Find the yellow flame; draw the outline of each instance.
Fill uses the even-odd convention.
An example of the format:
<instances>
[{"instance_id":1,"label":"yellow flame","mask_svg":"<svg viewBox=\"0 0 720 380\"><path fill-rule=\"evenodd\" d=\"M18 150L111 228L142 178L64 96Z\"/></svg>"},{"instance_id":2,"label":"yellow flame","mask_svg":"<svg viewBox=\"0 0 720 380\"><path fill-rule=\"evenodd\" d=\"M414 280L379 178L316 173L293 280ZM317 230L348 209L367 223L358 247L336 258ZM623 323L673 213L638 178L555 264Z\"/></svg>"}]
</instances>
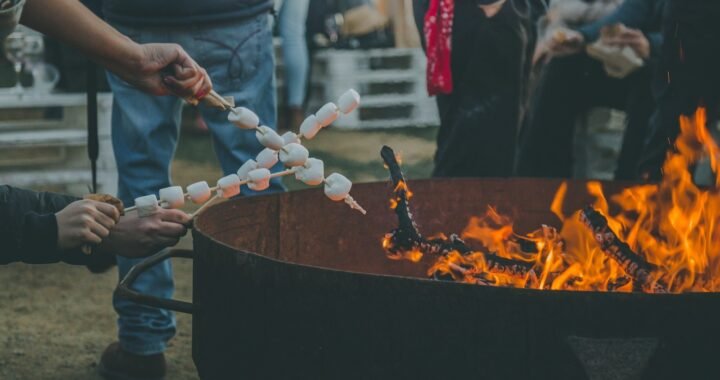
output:
<instances>
[{"instance_id":1,"label":"yellow flame","mask_svg":"<svg viewBox=\"0 0 720 380\"><path fill-rule=\"evenodd\" d=\"M720 149L706 128L707 118L705 109L700 108L692 118L683 116L680 120L681 133L663 165L663 179L660 183L630 187L608 200L599 182L588 182L586 191L596 199L593 206L608 219L608 227L638 255L656 267L651 281L660 283L671 292L687 292L720 291L720 153ZM564 214L563 207L567 192L567 183L562 183L557 191L549 209L563 222L559 230L546 226L518 238L513 228L513 221L490 206L484 215L471 218L461 237L482 246L482 250L464 256L456 252L436 258L427 273L448 275L459 281L499 286L526 287L539 289L611 291L628 292L633 290L632 280L622 266L602 252L588 228L579 221L578 213L569 216ZM533 270L524 277L506 273L495 273L485 260L489 252L501 257L533 264ZM706 156L716 176L714 189L702 189L693 183L690 168ZM413 251L400 254L393 254L391 258L421 261L422 252ZM396 189L411 194L405 183L401 181ZM382 246L387 249L391 243L386 236ZM529 242L533 244L532 252L526 252Z\"/></svg>"}]
</instances>

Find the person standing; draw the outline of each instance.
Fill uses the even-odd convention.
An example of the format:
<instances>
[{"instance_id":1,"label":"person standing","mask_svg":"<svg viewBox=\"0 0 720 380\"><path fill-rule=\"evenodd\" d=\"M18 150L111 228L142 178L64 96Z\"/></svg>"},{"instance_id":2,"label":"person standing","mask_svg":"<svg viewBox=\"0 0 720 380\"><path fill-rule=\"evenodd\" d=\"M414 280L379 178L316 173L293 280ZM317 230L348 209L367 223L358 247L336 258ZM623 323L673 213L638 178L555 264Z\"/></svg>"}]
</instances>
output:
<instances>
[{"instance_id":1,"label":"person standing","mask_svg":"<svg viewBox=\"0 0 720 380\"><path fill-rule=\"evenodd\" d=\"M416 0L414 4L415 16L428 60L428 93L436 96L441 124L437 139L433 177L506 177L512 175L517 133L524 106L535 35L533 23L535 6L533 1L517 0Z\"/></svg>"},{"instance_id":2,"label":"person standing","mask_svg":"<svg viewBox=\"0 0 720 380\"><path fill-rule=\"evenodd\" d=\"M262 124L274 128L276 123L276 109L273 47L269 13L273 10L273 0L209 0L205 2L165 0L104 0L103 14L110 24L137 42L172 42L183 46L207 71L219 93L234 98L236 105L246 107L257 113ZM138 91L120 78L109 72L108 80L114 96L112 116L112 140L119 173L119 196L124 203L139 196L156 193L159 189L170 185L170 165L178 141L181 113L183 102L179 98L150 96ZM176 331L174 315L170 311L138 305L130 301L113 297L113 305L118 315L118 341L109 345L103 353L98 369L106 378L137 379L161 379L167 370L163 352ZM209 128L216 155L225 174L235 173L246 160L254 158L262 149L253 132L240 130L227 121L227 112L201 105L199 109ZM174 290L171 262L167 261L154 267L138 279L135 287L144 293L163 298L170 298ZM122 278L138 260L118 258L119 273ZM274 181L268 191L283 191L281 181ZM244 186L243 194L253 193ZM196 94L197 99L207 94Z\"/></svg>"},{"instance_id":3,"label":"person standing","mask_svg":"<svg viewBox=\"0 0 720 380\"><path fill-rule=\"evenodd\" d=\"M573 171L573 146L575 123L578 116L593 106L608 106L627 111L627 124L615 174L616 179L634 179L650 117L655 107L651 85L662 43L661 24L664 0L626 0L609 15L575 30L563 29L564 39L548 38L539 50L549 52L549 62L544 66L532 98L525 129L522 133L517 169L517 175L532 177L553 177L570 178ZM609 77L602 62L590 57L585 51L585 47L599 39L609 45L625 47L629 46L643 62L642 67L622 78ZM601 29L622 24L617 35L606 39L601 37Z\"/></svg>"},{"instance_id":4,"label":"person standing","mask_svg":"<svg viewBox=\"0 0 720 380\"><path fill-rule=\"evenodd\" d=\"M305 118L304 109L305 98L310 65L309 56L306 40L306 25L310 0L281 0L278 15L278 27L282 42L282 52L285 70L286 104L285 121L286 125L281 127L286 130L297 129Z\"/></svg>"}]
</instances>

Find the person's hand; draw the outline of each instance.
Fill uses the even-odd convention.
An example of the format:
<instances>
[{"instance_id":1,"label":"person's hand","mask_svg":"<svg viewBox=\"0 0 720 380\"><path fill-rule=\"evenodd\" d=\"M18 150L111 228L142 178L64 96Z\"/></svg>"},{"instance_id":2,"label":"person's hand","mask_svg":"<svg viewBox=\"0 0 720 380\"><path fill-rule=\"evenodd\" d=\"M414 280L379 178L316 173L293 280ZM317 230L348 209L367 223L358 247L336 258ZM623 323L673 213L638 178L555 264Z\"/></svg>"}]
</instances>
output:
<instances>
[{"instance_id":1,"label":"person's hand","mask_svg":"<svg viewBox=\"0 0 720 380\"><path fill-rule=\"evenodd\" d=\"M648 59L650 56L651 49L649 41L643 32L637 29L628 28L622 25L615 26L616 30L614 33L608 33L602 37L602 41L608 45L621 47L628 46L632 48L642 59Z\"/></svg>"},{"instance_id":2,"label":"person's hand","mask_svg":"<svg viewBox=\"0 0 720 380\"><path fill-rule=\"evenodd\" d=\"M581 51L585 43L584 35L576 31L564 28L562 28L555 31L547 41L546 46L547 53L552 57L559 56L566 56L578 53Z\"/></svg>"},{"instance_id":3,"label":"person's hand","mask_svg":"<svg viewBox=\"0 0 720 380\"><path fill-rule=\"evenodd\" d=\"M212 83L205 69L201 68L178 44L150 43L137 45L135 57L119 67L113 70L117 74L123 79L141 90L156 95L164 95L173 94L186 99L200 100L212 90Z\"/></svg>"},{"instance_id":4,"label":"person's hand","mask_svg":"<svg viewBox=\"0 0 720 380\"><path fill-rule=\"evenodd\" d=\"M56 214L58 229L58 248L63 249L71 249L79 247L84 244L99 244L103 239L109 235L109 230L114 227L119 217L119 212L114 206L96 201L88 200L81 200L72 203L57 213Z\"/></svg>"},{"instance_id":5,"label":"person's hand","mask_svg":"<svg viewBox=\"0 0 720 380\"><path fill-rule=\"evenodd\" d=\"M115 227L110 231L110 235L95 250L102 254L114 254L127 257L142 257L150 255L164 248L176 245L181 237L187 233L187 226L191 221L191 217L184 212L179 210L159 208L156 213L150 216L140 218L136 212L129 213L122 217Z\"/></svg>"}]
</instances>

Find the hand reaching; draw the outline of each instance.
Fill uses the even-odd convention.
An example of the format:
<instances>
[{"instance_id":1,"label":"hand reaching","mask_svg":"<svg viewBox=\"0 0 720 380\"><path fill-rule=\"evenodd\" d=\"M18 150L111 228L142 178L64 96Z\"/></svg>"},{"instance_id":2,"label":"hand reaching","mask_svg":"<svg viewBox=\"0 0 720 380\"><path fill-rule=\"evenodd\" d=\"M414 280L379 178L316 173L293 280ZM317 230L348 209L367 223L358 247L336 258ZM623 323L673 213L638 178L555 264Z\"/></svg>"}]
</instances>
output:
<instances>
[{"instance_id":1,"label":"hand reaching","mask_svg":"<svg viewBox=\"0 0 720 380\"><path fill-rule=\"evenodd\" d=\"M212 84L207 72L194 61L179 45L173 44L151 43L138 45L138 55L132 64L122 65L114 71L127 82L146 92L156 95L164 95L173 94L186 99L201 99L212 90Z\"/></svg>"},{"instance_id":2,"label":"hand reaching","mask_svg":"<svg viewBox=\"0 0 720 380\"><path fill-rule=\"evenodd\" d=\"M115 227L111 230L109 235L98 248L99 253L107 253L136 258L147 256L156 252L163 248L176 245L181 237L187 233L187 226L191 221L191 217L183 211L171 209L158 209L154 215L140 218L136 212L129 213L122 217Z\"/></svg>"}]
</instances>

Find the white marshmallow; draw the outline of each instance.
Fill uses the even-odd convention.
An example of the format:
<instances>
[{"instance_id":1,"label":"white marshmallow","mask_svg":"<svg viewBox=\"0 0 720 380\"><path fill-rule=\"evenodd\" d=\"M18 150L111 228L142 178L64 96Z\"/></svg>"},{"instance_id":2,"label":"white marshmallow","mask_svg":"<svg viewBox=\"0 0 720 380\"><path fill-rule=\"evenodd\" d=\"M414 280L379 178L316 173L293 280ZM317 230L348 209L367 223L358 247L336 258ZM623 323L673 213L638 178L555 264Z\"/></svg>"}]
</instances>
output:
<instances>
[{"instance_id":1,"label":"white marshmallow","mask_svg":"<svg viewBox=\"0 0 720 380\"><path fill-rule=\"evenodd\" d=\"M338 107L334 103L330 102L321 107L316 113L315 115L319 124L323 127L326 127L334 122L339 116L338 111Z\"/></svg>"},{"instance_id":2,"label":"white marshmallow","mask_svg":"<svg viewBox=\"0 0 720 380\"><path fill-rule=\"evenodd\" d=\"M350 89L342 94L338 100L338 107L340 112L344 114L348 114L355 110L359 106L360 102L360 96L354 89Z\"/></svg>"},{"instance_id":3,"label":"white marshmallow","mask_svg":"<svg viewBox=\"0 0 720 380\"><path fill-rule=\"evenodd\" d=\"M304 165L309 157L309 153L307 149L303 146L296 143L292 143L285 146L279 153L279 157L281 162L287 167L294 167Z\"/></svg>"},{"instance_id":4,"label":"white marshmallow","mask_svg":"<svg viewBox=\"0 0 720 380\"><path fill-rule=\"evenodd\" d=\"M341 201L345 199L349 194L352 187L352 182L344 176L337 173L333 173L325 179L324 191L327 197L334 201Z\"/></svg>"},{"instance_id":5,"label":"white marshmallow","mask_svg":"<svg viewBox=\"0 0 720 380\"><path fill-rule=\"evenodd\" d=\"M259 117L252 111L244 107L237 107L230 112L227 119L238 127L242 129L256 129L259 125Z\"/></svg>"},{"instance_id":6,"label":"white marshmallow","mask_svg":"<svg viewBox=\"0 0 720 380\"><path fill-rule=\"evenodd\" d=\"M314 115L309 115L303 122L300 127L300 134L307 139L311 139L315 137L317 133L321 130L323 126L318 122L318 118Z\"/></svg>"},{"instance_id":7,"label":"white marshmallow","mask_svg":"<svg viewBox=\"0 0 720 380\"><path fill-rule=\"evenodd\" d=\"M272 129L266 126L260 126L258 131L256 132L256 136L259 142L264 146L273 150L279 150L285 145L283 138L279 135Z\"/></svg>"},{"instance_id":8,"label":"white marshmallow","mask_svg":"<svg viewBox=\"0 0 720 380\"><path fill-rule=\"evenodd\" d=\"M236 174L232 174L221 178L217 181L217 188L216 192L219 197L226 199L228 199L237 195L241 193L240 184L241 180Z\"/></svg>"},{"instance_id":9,"label":"white marshmallow","mask_svg":"<svg viewBox=\"0 0 720 380\"><path fill-rule=\"evenodd\" d=\"M139 217L146 217L155 214L158 208L158 201L157 197L153 194L145 196L139 197L135 199L135 204Z\"/></svg>"},{"instance_id":10,"label":"white marshmallow","mask_svg":"<svg viewBox=\"0 0 720 380\"><path fill-rule=\"evenodd\" d=\"M316 186L322 184L324 180L324 165L323 161L315 158L309 158L305 164L305 165L297 167L295 174L296 179L303 182L308 185L312 186Z\"/></svg>"},{"instance_id":11,"label":"white marshmallow","mask_svg":"<svg viewBox=\"0 0 720 380\"><path fill-rule=\"evenodd\" d=\"M173 186L161 189L160 188L159 195L160 203L163 208L172 209L178 209L183 207L185 203L185 198L183 189L179 186Z\"/></svg>"},{"instance_id":12,"label":"white marshmallow","mask_svg":"<svg viewBox=\"0 0 720 380\"><path fill-rule=\"evenodd\" d=\"M282 137L284 141L284 145L286 145L292 143L296 143L300 144L301 142L299 136L293 132L289 131L280 136Z\"/></svg>"},{"instance_id":13,"label":"white marshmallow","mask_svg":"<svg viewBox=\"0 0 720 380\"><path fill-rule=\"evenodd\" d=\"M265 190L269 187L270 183L271 173L268 169L264 168L260 168L252 171L248 173L248 178L250 182L248 183L248 187L253 190L257 191L261 191Z\"/></svg>"},{"instance_id":14,"label":"white marshmallow","mask_svg":"<svg viewBox=\"0 0 720 380\"><path fill-rule=\"evenodd\" d=\"M246 180L248 177L248 173L256 169L258 169L258 164L255 160L249 159L251 160L247 160L238 170L237 173L236 173L241 180Z\"/></svg>"},{"instance_id":15,"label":"white marshmallow","mask_svg":"<svg viewBox=\"0 0 720 380\"><path fill-rule=\"evenodd\" d=\"M269 148L266 148L259 153L256 158L257 164L257 168L265 168L269 169L273 167L279 160L278 156L278 152Z\"/></svg>"},{"instance_id":16,"label":"white marshmallow","mask_svg":"<svg viewBox=\"0 0 720 380\"><path fill-rule=\"evenodd\" d=\"M207 182L202 181L191 184L187 188L188 196L193 203L200 204L205 203L212 195L210 188Z\"/></svg>"}]
</instances>

